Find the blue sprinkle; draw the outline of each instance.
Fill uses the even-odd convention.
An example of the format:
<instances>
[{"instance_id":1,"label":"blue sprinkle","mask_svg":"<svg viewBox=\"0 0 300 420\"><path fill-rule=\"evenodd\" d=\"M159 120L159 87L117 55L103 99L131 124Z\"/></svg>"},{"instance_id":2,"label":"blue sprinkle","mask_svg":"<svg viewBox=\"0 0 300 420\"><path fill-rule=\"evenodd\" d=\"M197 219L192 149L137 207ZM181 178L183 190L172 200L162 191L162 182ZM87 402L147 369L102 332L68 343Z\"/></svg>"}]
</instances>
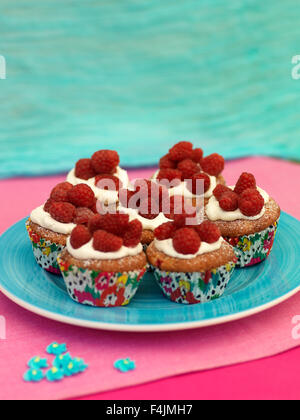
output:
<instances>
[{"instance_id":1,"label":"blue sprinkle","mask_svg":"<svg viewBox=\"0 0 300 420\"><path fill-rule=\"evenodd\" d=\"M59 369L54 366L55 367L53 367L47 371L46 376L47 380L51 382L61 381L64 377L64 372L60 369Z\"/></svg>"},{"instance_id":2,"label":"blue sprinkle","mask_svg":"<svg viewBox=\"0 0 300 420\"><path fill-rule=\"evenodd\" d=\"M44 377L42 370L32 368L34 369L31 369L26 372L25 373L23 377L24 381L29 382L40 382Z\"/></svg>"},{"instance_id":3,"label":"blue sprinkle","mask_svg":"<svg viewBox=\"0 0 300 420\"><path fill-rule=\"evenodd\" d=\"M75 364L78 371L79 372L84 372L88 367L88 366L83 359L76 357L73 361Z\"/></svg>"},{"instance_id":4,"label":"blue sprinkle","mask_svg":"<svg viewBox=\"0 0 300 420\"><path fill-rule=\"evenodd\" d=\"M38 356L36 356L29 360L28 365L30 368L35 369L47 368L48 366L47 359L42 358Z\"/></svg>"},{"instance_id":5,"label":"blue sprinkle","mask_svg":"<svg viewBox=\"0 0 300 420\"><path fill-rule=\"evenodd\" d=\"M67 351L67 347L66 344L60 344L56 342L52 342L46 349L47 353L56 356L53 361L52 367L50 369L46 358L42 358L39 356L34 356L29 360L28 365L31 368L22 376L26 382L38 382L45 378L51 382L61 381L65 377L70 377L85 371L88 367L84 360L78 357L73 358ZM49 368L45 375L42 370L43 368Z\"/></svg>"},{"instance_id":6,"label":"blue sprinkle","mask_svg":"<svg viewBox=\"0 0 300 420\"><path fill-rule=\"evenodd\" d=\"M67 350L66 344L58 344L57 342L53 342L46 348L47 353L51 354L56 355L56 356L66 352Z\"/></svg>"},{"instance_id":7,"label":"blue sprinkle","mask_svg":"<svg viewBox=\"0 0 300 420\"><path fill-rule=\"evenodd\" d=\"M55 358L53 362L53 366L56 367L60 369L67 365L72 359L71 355L68 353L64 354L61 354L55 357Z\"/></svg>"},{"instance_id":8,"label":"blue sprinkle","mask_svg":"<svg viewBox=\"0 0 300 420\"><path fill-rule=\"evenodd\" d=\"M68 377L69 376L75 375L79 373L84 372L88 367L88 365L86 365L83 359L77 358L73 358L75 359L71 359L68 364L64 365L63 369L64 375Z\"/></svg>"},{"instance_id":9,"label":"blue sprinkle","mask_svg":"<svg viewBox=\"0 0 300 420\"><path fill-rule=\"evenodd\" d=\"M114 367L117 369L121 372L126 372L137 369L134 361L130 360L130 358L125 358L127 359L120 359L114 362Z\"/></svg>"}]
</instances>

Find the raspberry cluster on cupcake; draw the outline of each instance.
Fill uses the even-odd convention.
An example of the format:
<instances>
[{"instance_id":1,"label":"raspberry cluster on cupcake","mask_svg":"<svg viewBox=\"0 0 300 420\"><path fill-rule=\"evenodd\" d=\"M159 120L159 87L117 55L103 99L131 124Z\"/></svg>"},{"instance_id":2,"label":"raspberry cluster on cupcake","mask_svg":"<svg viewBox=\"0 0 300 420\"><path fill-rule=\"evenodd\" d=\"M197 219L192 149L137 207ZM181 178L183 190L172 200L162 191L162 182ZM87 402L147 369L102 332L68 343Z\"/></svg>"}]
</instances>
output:
<instances>
[{"instance_id":1,"label":"raspberry cluster on cupcake","mask_svg":"<svg viewBox=\"0 0 300 420\"><path fill-rule=\"evenodd\" d=\"M120 210L130 215L130 218L136 218L142 223L143 229L141 241L143 245L149 245L154 239L154 231L157 227L173 218L175 213L182 212L183 209L187 211L188 207L192 208L191 213L195 210L190 203L186 203L183 196L174 196L170 197L166 188L150 180L142 179L138 179L134 184L131 190L121 190L119 196Z\"/></svg>"},{"instance_id":2,"label":"raspberry cluster on cupcake","mask_svg":"<svg viewBox=\"0 0 300 420\"><path fill-rule=\"evenodd\" d=\"M32 211L29 219L27 220L26 225L32 245L34 255L37 262L44 269L54 274L61 274L57 262L57 256L62 252L66 245L67 238L77 224L87 224L90 217L92 217L96 211L95 207L96 199L93 192L90 187L84 184L79 184L75 186L67 182L56 185L51 192L50 197L45 204Z\"/></svg>"},{"instance_id":3,"label":"raspberry cluster on cupcake","mask_svg":"<svg viewBox=\"0 0 300 420\"><path fill-rule=\"evenodd\" d=\"M160 186L154 182L144 179L139 179L134 184L131 189L121 189L119 195L119 209L129 215L131 219L138 219L143 227L141 241L143 245L148 245L153 241L154 237L153 231L157 227L168 220L162 211L163 203L168 197L168 192L164 187Z\"/></svg>"},{"instance_id":4,"label":"raspberry cluster on cupcake","mask_svg":"<svg viewBox=\"0 0 300 420\"><path fill-rule=\"evenodd\" d=\"M194 148L192 142L182 141L173 146L166 155L161 158L159 164L159 170L154 174L154 178L159 182L172 182L172 186L169 190L170 195L182 195L187 198L195 200L200 195L204 195L205 200L212 196L212 192L218 183L225 184L225 181L221 174L224 168L224 158L220 155L216 153L204 157L202 148ZM199 192L197 180L203 181L204 191Z\"/></svg>"},{"instance_id":5,"label":"raspberry cluster on cupcake","mask_svg":"<svg viewBox=\"0 0 300 420\"><path fill-rule=\"evenodd\" d=\"M280 214L280 208L276 202L262 189L257 186L255 177L252 173L243 172L234 187L227 187L219 184L215 189L205 209L206 217L210 220L215 222L220 229L222 235L230 244L234 246L236 254L238 258L237 266L242 267L254 265L266 259L270 254L273 244Z\"/></svg>"},{"instance_id":6,"label":"raspberry cluster on cupcake","mask_svg":"<svg viewBox=\"0 0 300 420\"><path fill-rule=\"evenodd\" d=\"M99 307L110 307L127 305L135 294L142 278L146 271L147 261L141 244L142 224L136 219L130 221L128 214L118 212L113 214L109 213L104 215L97 214L90 219L87 226L81 225L76 226L67 240L67 244L65 249L58 258L58 262L70 297L78 303Z\"/></svg>"},{"instance_id":7,"label":"raspberry cluster on cupcake","mask_svg":"<svg viewBox=\"0 0 300 420\"><path fill-rule=\"evenodd\" d=\"M69 173L67 177L67 181L74 185L80 183L84 183L90 186L98 200L108 205L116 203L118 199L118 190L123 187L127 188L129 184L129 178L126 170L123 169L119 166L120 160L118 153L112 150L99 150L93 154L91 158L80 159Z\"/></svg>"},{"instance_id":8,"label":"raspberry cluster on cupcake","mask_svg":"<svg viewBox=\"0 0 300 420\"><path fill-rule=\"evenodd\" d=\"M155 239L147 250L147 256L157 282L165 296L178 303L193 304L207 302L222 296L234 270L236 259L232 246L222 239L219 228L214 223L207 221L195 225L191 223L190 216L183 214L175 216L174 221L163 224L154 231Z\"/></svg>"}]
</instances>

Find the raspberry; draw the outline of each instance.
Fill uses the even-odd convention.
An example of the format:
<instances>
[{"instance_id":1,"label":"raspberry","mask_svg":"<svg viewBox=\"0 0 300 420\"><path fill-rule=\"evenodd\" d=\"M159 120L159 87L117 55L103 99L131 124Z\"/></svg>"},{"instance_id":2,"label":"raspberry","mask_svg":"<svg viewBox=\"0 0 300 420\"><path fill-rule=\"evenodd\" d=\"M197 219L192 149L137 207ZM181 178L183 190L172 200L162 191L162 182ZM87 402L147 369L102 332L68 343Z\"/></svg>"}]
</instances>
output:
<instances>
[{"instance_id":1,"label":"raspberry","mask_svg":"<svg viewBox=\"0 0 300 420\"><path fill-rule=\"evenodd\" d=\"M104 215L103 216L101 222L99 222L100 227L99 228L99 229L104 230L109 233L119 236L123 236L123 235L128 227L129 221L129 216L128 214L120 213L112 214L114 213L108 213Z\"/></svg>"},{"instance_id":2,"label":"raspberry","mask_svg":"<svg viewBox=\"0 0 300 420\"><path fill-rule=\"evenodd\" d=\"M185 199L183 196L175 195L176 196L167 197L164 200L162 204L162 210L165 216L169 219L174 219L174 215L177 214L181 214L183 211L184 207Z\"/></svg>"},{"instance_id":3,"label":"raspberry","mask_svg":"<svg viewBox=\"0 0 300 420\"><path fill-rule=\"evenodd\" d=\"M90 219L94 216L94 212L91 209L83 207L80 207L76 209L75 217L73 222L76 224L81 225L87 225Z\"/></svg>"},{"instance_id":4,"label":"raspberry","mask_svg":"<svg viewBox=\"0 0 300 420\"><path fill-rule=\"evenodd\" d=\"M220 155L216 153L214 153L202 159L201 164L202 170L212 176L217 176L223 171L225 162L223 157Z\"/></svg>"},{"instance_id":5,"label":"raspberry","mask_svg":"<svg viewBox=\"0 0 300 420\"><path fill-rule=\"evenodd\" d=\"M68 198L69 202L70 202L77 207L86 207L91 208L94 204L95 198L94 194L92 190L88 185L84 184L79 184L75 186L69 191L68 192Z\"/></svg>"},{"instance_id":6,"label":"raspberry","mask_svg":"<svg viewBox=\"0 0 300 420\"><path fill-rule=\"evenodd\" d=\"M139 212L139 215L144 218L150 220L151 220L155 219L158 215L158 213L154 214L150 212L148 213L143 213Z\"/></svg>"},{"instance_id":7,"label":"raspberry","mask_svg":"<svg viewBox=\"0 0 300 420\"><path fill-rule=\"evenodd\" d=\"M196 216L196 212L192 213L194 214L189 214L185 212L180 213L182 214L174 214L174 224L176 228L182 228L189 225L187 219L194 219Z\"/></svg>"},{"instance_id":8,"label":"raspberry","mask_svg":"<svg viewBox=\"0 0 300 420\"><path fill-rule=\"evenodd\" d=\"M68 193L73 187L73 185L68 182L62 182L64 183L60 183L55 187L54 187L50 195L50 199L57 202L68 202Z\"/></svg>"},{"instance_id":9,"label":"raspberry","mask_svg":"<svg viewBox=\"0 0 300 420\"><path fill-rule=\"evenodd\" d=\"M250 174L252 173L243 172L239 178L235 186L234 191L235 193L240 194L245 190L249 188L256 188L256 181L254 175Z\"/></svg>"},{"instance_id":10,"label":"raspberry","mask_svg":"<svg viewBox=\"0 0 300 420\"><path fill-rule=\"evenodd\" d=\"M169 193L167 188L163 186L159 186L159 188L158 193L154 193L157 195L153 196L156 200L158 196L159 198L159 211L162 212L163 204L165 200L169 199Z\"/></svg>"},{"instance_id":11,"label":"raspberry","mask_svg":"<svg viewBox=\"0 0 300 420\"><path fill-rule=\"evenodd\" d=\"M175 169L163 169L161 170L160 170L157 176L157 179L160 181L164 180L163 181L167 180L167 183L176 180L178 181L178 184L182 179L182 175L180 171ZM162 184L165 184L165 182L162 182Z\"/></svg>"},{"instance_id":12,"label":"raspberry","mask_svg":"<svg viewBox=\"0 0 300 420\"><path fill-rule=\"evenodd\" d=\"M250 217L258 215L261 211L264 205L264 200L260 193L254 188L250 188L245 190L244 190L240 197L238 202L239 208L243 215Z\"/></svg>"},{"instance_id":13,"label":"raspberry","mask_svg":"<svg viewBox=\"0 0 300 420\"><path fill-rule=\"evenodd\" d=\"M94 171L98 174L113 174L115 171L117 166L119 165L120 161L118 153L116 151L106 150L101 150L94 153L91 159L91 165Z\"/></svg>"},{"instance_id":14,"label":"raspberry","mask_svg":"<svg viewBox=\"0 0 300 420\"><path fill-rule=\"evenodd\" d=\"M139 213L139 215L145 218L146 219L152 220L156 218L159 214L159 204L157 201L150 199L148 201L148 209L145 208L145 204L147 203L142 203Z\"/></svg>"},{"instance_id":15,"label":"raspberry","mask_svg":"<svg viewBox=\"0 0 300 420\"><path fill-rule=\"evenodd\" d=\"M231 191L227 191L229 192L226 192L222 195L220 201L219 199L219 204L221 208L225 211L235 211L238 207L238 201L239 197L238 196L235 192Z\"/></svg>"},{"instance_id":16,"label":"raspberry","mask_svg":"<svg viewBox=\"0 0 300 420\"><path fill-rule=\"evenodd\" d=\"M160 159L159 164L159 168L162 169L176 169L176 162L172 161L169 154L167 154Z\"/></svg>"},{"instance_id":17,"label":"raspberry","mask_svg":"<svg viewBox=\"0 0 300 420\"><path fill-rule=\"evenodd\" d=\"M213 191L213 194L216 198L219 201L224 193L228 192L232 192L232 190L226 186L222 185L223 184L218 184Z\"/></svg>"},{"instance_id":18,"label":"raspberry","mask_svg":"<svg viewBox=\"0 0 300 420\"><path fill-rule=\"evenodd\" d=\"M81 159L76 163L75 170L75 176L78 178L85 180L95 177L96 174L92 167L91 163L91 159Z\"/></svg>"},{"instance_id":19,"label":"raspberry","mask_svg":"<svg viewBox=\"0 0 300 420\"><path fill-rule=\"evenodd\" d=\"M143 179L138 179L134 184L134 188L136 193L137 191L142 198L146 198L151 197L152 193L152 189L158 191L159 187L157 184L149 180Z\"/></svg>"},{"instance_id":20,"label":"raspberry","mask_svg":"<svg viewBox=\"0 0 300 420\"><path fill-rule=\"evenodd\" d=\"M102 220L104 217L104 216L99 214L95 214L94 216L89 219L88 226L90 232L93 236L93 233L97 231L102 229Z\"/></svg>"},{"instance_id":21,"label":"raspberry","mask_svg":"<svg viewBox=\"0 0 300 420\"><path fill-rule=\"evenodd\" d=\"M158 214L161 210L162 206L162 202L169 196L168 191L163 185L159 185L155 182L143 179L136 181L134 185L135 191L141 199L143 205L143 201L147 199L148 203L151 199L152 208L150 205L151 210ZM150 214L150 209L149 211Z\"/></svg>"},{"instance_id":22,"label":"raspberry","mask_svg":"<svg viewBox=\"0 0 300 420\"><path fill-rule=\"evenodd\" d=\"M70 242L73 248L76 249L80 248L91 240L91 235L89 231L86 227L82 225L77 225L73 230L70 237Z\"/></svg>"},{"instance_id":23,"label":"raspberry","mask_svg":"<svg viewBox=\"0 0 300 420\"><path fill-rule=\"evenodd\" d=\"M218 241L221 236L221 233L217 225L209 221L205 221L199 225L195 227L195 229L203 242L212 243Z\"/></svg>"},{"instance_id":24,"label":"raspberry","mask_svg":"<svg viewBox=\"0 0 300 420\"><path fill-rule=\"evenodd\" d=\"M191 181L187 181L187 188L192 194L196 195L200 195L202 192L202 186L200 181L204 181L204 186L203 184L204 192L204 193L207 192L210 187L210 179L208 175L202 172L192 176Z\"/></svg>"},{"instance_id":25,"label":"raspberry","mask_svg":"<svg viewBox=\"0 0 300 420\"><path fill-rule=\"evenodd\" d=\"M76 209L72 204L65 202L53 202L51 205L50 210L50 214L52 218L62 223L69 223L73 222L74 216L75 218Z\"/></svg>"},{"instance_id":26,"label":"raspberry","mask_svg":"<svg viewBox=\"0 0 300 420\"><path fill-rule=\"evenodd\" d=\"M242 192L239 196L239 198L247 198L253 196L262 197L260 193L257 189L256 187L250 188L248 188Z\"/></svg>"},{"instance_id":27,"label":"raspberry","mask_svg":"<svg viewBox=\"0 0 300 420\"><path fill-rule=\"evenodd\" d=\"M185 141L181 141L173 146L169 151L169 157L171 160L179 162L185 159L192 159L193 153L193 144L189 142Z\"/></svg>"},{"instance_id":28,"label":"raspberry","mask_svg":"<svg viewBox=\"0 0 300 420\"><path fill-rule=\"evenodd\" d=\"M154 234L157 239L160 240L164 240L172 238L176 230L174 223L170 222L168 222L161 225L154 230Z\"/></svg>"},{"instance_id":29,"label":"raspberry","mask_svg":"<svg viewBox=\"0 0 300 420\"><path fill-rule=\"evenodd\" d=\"M193 161L197 163L201 163L203 156L203 150L200 148L196 148L193 150L192 159Z\"/></svg>"},{"instance_id":30,"label":"raspberry","mask_svg":"<svg viewBox=\"0 0 300 420\"><path fill-rule=\"evenodd\" d=\"M129 223L129 215L122 213L108 213L104 215L97 214L90 218L88 225L89 229L92 234L98 230L104 230L108 232L116 235L121 236L125 233Z\"/></svg>"},{"instance_id":31,"label":"raspberry","mask_svg":"<svg viewBox=\"0 0 300 420\"><path fill-rule=\"evenodd\" d=\"M144 201L143 200L140 206L139 213L142 217L143 217L151 220L157 217L160 211L159 204L157 201L150 198L149 198Z\"/></svg>"},{"instance_id":32,"label":"raspberry","mask_svg":"<svg viewBox=\"0 0 300 420\"><path fill-rule=\"evenodd\" d=\"M191 228L181 228L176 231L173 237L173 244L174 248L178 253L186 255L190 254L194 254L199 250L201 243L201 241L199 236L195 230Z\"/></svg>"},{"instance_id":33,"label":"raspberry","mask_svg":"<svg viewBox=\"0 0 300 420\"><path fill-rule=\"evenodd\" d=\"M122 183L120 179L118 177L111 175L107 174L103 174L101 175L97 175L95 179L95 185L99 188L104 190L117 191L122 187Z\"/></svg>"},{"instance_id":34,"label":"raspberry","mask_svg":"<svg viewBox=\"0 0 300 420\"><path fill-rule=\"evenodd\" d=\"M94 233L93 238L93 245L94 249L99 251L102 252L117 252L122 247L123 243L123 239L119 237L107 232L103 230L98 230Z\"/></svg>"},{"instance_id":35,"label":"raspberry","mask_svg":"<svg viewBox=\"0 0 300 420\"><path fill-rule=\"evenodd\" d=\"M48 199L44 206L44 211L49 213L50 212L50 208L52 204L54 201L52 199Z\"/></svg>"},{"instance_id":36,"label":"raspberry","mask_svg":"<svg viewBox=\"0 0 300 420\"><path fill-rule=\"evenodd\" d=\"M168 219L174 219L175 215L179 215L183 213L190 214L188 215L195 214L196 208L192 205L192 200L180 195L175 195L170 197L166 197L163 201L161 206L161 210Z\"/></svg>"},{"instance_id":37,"label":"raspberry","mask_svg":"<svg viewBox=\"0 0 300 420\"><path fill-rule=\"evenodd\" d=\"M157 217L157 216L162 210L164 200L168 197L168 191L164 188L156 183L148 180L140 179L135 182L134 186L135 190L134 191L122 190L119 193L119 198L121 205L127 208L133 208L138 211L141 216L147 219L151 220Z\"/></svg>"},{"instance_id":38,"label":"raspberry","mask_svg":"<svg viewBox=\"0 0 300 420\"><path fill-rule=\"evenodd\" d=\"M129 247L134 247L138 245L140 243L141 239L142 231L143 229L142 224L139 220L135 219L130 222L124 235L123 236L123 240L124 246Z\"/></svg>"},{"instance_id":39,"label":"raspberry","mask_svg":"<svg viewBox=\"0 0 300 420\"><path fill-rule=\"evenodd\" d=\"M168 191L164 188L156 183L152 181L142 179L137 181L134 185L135 191L124 190L120 190L119 195L120 204L127 208L133 208L139 211L139 214L143 217L149 219L154 219L162 210L164 200L168 197Z\"/></svg>"},{"instance_id":40,"label":"raspberry","mask_svg":"<svg viewBox=\"0 0 300 420\"><path fill-rule=\"evenodd\" d=\"M199 167L193 160L189 159L184 159L178 164L177 168L182 174L182 180L186 180L191 178L194 174L198 173L200 169Z\"/></svg>"}]
</instances>

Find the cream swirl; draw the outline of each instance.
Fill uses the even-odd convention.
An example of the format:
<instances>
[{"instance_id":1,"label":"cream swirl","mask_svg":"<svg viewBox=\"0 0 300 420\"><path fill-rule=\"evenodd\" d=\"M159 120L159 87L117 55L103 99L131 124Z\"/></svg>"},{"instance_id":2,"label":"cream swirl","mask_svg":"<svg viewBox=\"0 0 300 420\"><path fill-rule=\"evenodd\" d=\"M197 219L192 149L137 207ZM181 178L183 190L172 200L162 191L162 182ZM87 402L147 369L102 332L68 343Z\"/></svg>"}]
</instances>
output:
<instances>
[{"instance_id":1,"label":"cream swirl","mask_svg":"<svg viewBox=\"0 0 300 420\"><path fill-rule=\"evenodd\" d=\"M143 248L141 244L139 244L135 247L128 247L122 246L119 251L113 252L102 252L98 251L93 248L93 238L88 243L77 249L73 248L70 242L70 237L67 240L67 249L70 254L75 258L81 260L114 260L124 258L130 256L134 256L139 254L142 252Z\"/></svg>"},{"instance_id":2,"label":"cream swirl","mask_svg":"<svg viewBox=\"0 0 300 420\"><path fill-rule=\"evenodd\" d=\"M118 191L114 191L106 190L98 188L95 184L95 177L91 178L88 180L84 180L75 176L75 169L73 168L69 173L67 177L67 181L73 185L75 185L83 183L89 186L93 191L97 199L103 203L112 204L118 202ZM127 171L117 166L117 172L113 175L119 178L122 183L122 188L127 188L130 183Z\"/></svg>"},{"instance_id":3,"label":"cream swirl","mask_svg":"<svg viewBox=\"0 0 300 420\"><path fill-rule=\"evenodd\" d=\"M201 242L201 244L198 250L195 254L189 254L185 255L177 252L174 248L172 239L163 240L159 240L155 239L154 242L156 249L171 257L181 259L192 259L200 255L201 255L218 250L221 246L224 241L225 240L221 237L220 236L219 240L211 244L205 242Z\"/></svg>"},{"instance_id":4,"label":"cream swirl","mask_svg":"<svg viewBox=\"0 0 300 420\"><path fill-rule=\"evenodd\" d=\"M145 218L140 215L139 214L137 210L131 208L119 207L119 211L128 214L130 218L130 221L137 219L141 222L144 230L149 230L153 231L162 224L170 221L163 213L159 213L154 219L149 219Z\"/></svg>"},{"instance_id":5,"label":"cream swirl","mask_svg":"<svg viewBox=\"0 0 300 420\"><path fill-rule=\"evenodd\" d=\"M183 181L177 186L175 186L171 188L169 188L169 195L172 196L178 195L182 196L186 198L195 198L199 197L199 196L192 193L188 188L188 181ZM207 174L205 174L209 177L210 181L210 186L208 190L204 193L204 197L207 198L211 197L215 188L217 184L217 180L215 176L211 176ZM153 179L156 180L159 172L159 170L153 175Z\"/></svg>"},{"instance_id":6,"label":"cream swirl","mask_svg":"<svg viewBox=\"0 0 300 420\"><path fill-rule=\"evenodd\" d=\"M32 222L46 229L53 231L53 232L67 235L71 234L72 230L74 229L76 225L72 223L63 223L59 222L52 218L50 214L44 211L44 205L42 205L31 212L30 218Z\"/></svg>"}]
</instances>

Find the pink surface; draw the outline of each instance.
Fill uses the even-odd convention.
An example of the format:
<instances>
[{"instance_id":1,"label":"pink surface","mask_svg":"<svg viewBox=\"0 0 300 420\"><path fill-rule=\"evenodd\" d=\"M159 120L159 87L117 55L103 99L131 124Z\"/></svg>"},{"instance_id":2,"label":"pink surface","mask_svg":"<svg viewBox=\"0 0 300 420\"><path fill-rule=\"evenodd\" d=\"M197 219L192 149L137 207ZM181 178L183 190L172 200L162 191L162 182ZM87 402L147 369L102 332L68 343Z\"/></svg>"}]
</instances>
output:
<instances>
[{"instance_id":1,"label":"pink surface","mask_svg":"<svg viewBox=\"0 0 300 420\"><path fill-rule=\"evenodd\" d=\"M82 398L82 399L121 400L127 399L136 400L150 399L159 400L168 399L199 400L217 400L238 399L245 400L249 399L254 400L260 399L273 400L299 400L300 394L299 388L300 368L299 360L300 354L300 349L299 347L279 355L241 364L168 378L141 385L114 391L106 392L100 394Z\"/></svg>"},{"instance_id":2,"label":"pink surface","mask_svg":"<svg viewBox=\"0 0 300 420\"><path fill-rule=\"evenodd\" d=\"M87 330L56 323L34 315L20 308L1 295L0 300L0 315L5 315L7 322L7 340L0 340L0 398L66 398L134 385L174 375L238 363L276 354L300 345L300 341L292 338L292 318L300 313L300 294L284 303L262 314L226 325L184 332L148 334L118 333ZM127 389L100 394L97 398L159 398L299 398L300 378L295 359L300 356L300 348L286 354L242 365L185 375ZM254 171L259 184L281 203L282 209L299 218L300 214L300 202L292 190L296 191L296 182L300 173L300 166L282 161L262 158L252 158L227 163L225 175L229 184L234 182L242 170ZM38 385L23 383L22 378L27 360L37 354L43 355L45 347L53 340L67 342L71 354L83 357L90 366L87 372L80 376L64 380L60 385L43 382ZM47 198L50 188L63 177L46 177L48 178L7 180L0 182L0 195L7 198L2 202L0 232L29 213L31 209ZM137 361L137 369L127 374L119 374L112 366L114 359L128 356ZM294 387L290 389L286 384L292 384L292 378ZM132 176L139 176L135 171Z\"/></svg>"}]
</instances>

